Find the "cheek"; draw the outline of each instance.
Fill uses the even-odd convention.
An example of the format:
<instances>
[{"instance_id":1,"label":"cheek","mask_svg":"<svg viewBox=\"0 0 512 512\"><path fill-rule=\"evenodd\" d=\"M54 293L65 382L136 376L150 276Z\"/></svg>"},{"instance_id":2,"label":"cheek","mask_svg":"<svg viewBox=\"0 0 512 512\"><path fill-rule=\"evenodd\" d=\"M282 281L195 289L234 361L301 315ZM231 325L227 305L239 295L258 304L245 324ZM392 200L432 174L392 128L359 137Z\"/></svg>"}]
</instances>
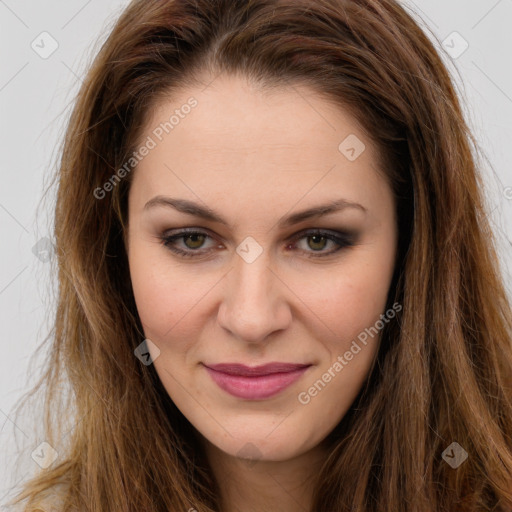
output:
<instances>
[{"instance_id":1,"label":"cheek","mask_svg":"<svg viewBox=\"0 0 512 512\"><path fill-rule=\"evenodd\" d=\"M329 279L321 280L324 287L318 286L320 281L316 281L315 293L310 294L308 305L329 329L327 338L316 333L316 338L322 341L326 354L315 374L306 380L299 396L299 402L306 405L311 415L326 418L323 424L325 431L318 432L314 424L310 425L313 430L310 435L319 441L324 434L340 421L356 397L368 375L377 352L382 328L381 314L385 314L386 301L393 268L392 257L379 259L373 249L353 264L346 265L338 272L333 272Z\"/></svg>"},{"instance_id":2,"label":"cheek","mask_svg":"<svg viewBox=\"0 0 512 512\"><path fill-rule=\"evenodd\" d=\"M162 257L151 257L151 252L134 248L130 255L130 271L134 295L137 308L146 336L158 345L171 336L177 339L191 339L186 331L198 323L192 320L204 291L200 281L191 282L187 277L188 273L180 271L176 266L171 265L168 258Z\"/></svg>"},{"instance_id":3,"label":"cheek","mask_svg":"<svg viewBox=\"0 0 512 512\"><path fill-rule=\"evenodd\" d=\"M365 253L361 251L356 258L351 258L341 263L339 267L333 268L321 275L316 274L314 279L308 280L305 290L303 300L310 311L310 317L319 319L318 327L328 336L331 356L344 351L346 346L355 338L368 327L373 326L385 309L393 267L392 257L378 259L378 254L373 248Z\"/></svg>"}]
</instances>

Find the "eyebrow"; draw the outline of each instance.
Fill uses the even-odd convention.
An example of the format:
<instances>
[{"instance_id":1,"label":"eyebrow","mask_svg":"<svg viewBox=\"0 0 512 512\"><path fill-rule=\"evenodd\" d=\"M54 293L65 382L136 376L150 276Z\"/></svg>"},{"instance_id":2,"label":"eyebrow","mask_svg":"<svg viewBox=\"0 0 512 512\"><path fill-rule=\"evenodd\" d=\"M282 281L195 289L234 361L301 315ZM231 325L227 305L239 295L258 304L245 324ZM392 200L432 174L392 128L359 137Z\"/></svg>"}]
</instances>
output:
<instances>
[{"instance_id":1,"label":"eyebrow","mask_svg":"<svg viewBox=\"0 0 512 512\"><path fill-rule=\"evenodd\" d=\"M198 217L230 227L229 223L213 210L209 208L189 200L173 198L159 195L152 198L144 205L144 211L158 206L171 207L180 212ZM311 218L315 218L350 208L359 210L367 214L367 209L361 204L343 199L338 199L328 203L309 208L292 214L281 219L278 223L279 228L286 228Z\"/></svg>"}]
</instances>

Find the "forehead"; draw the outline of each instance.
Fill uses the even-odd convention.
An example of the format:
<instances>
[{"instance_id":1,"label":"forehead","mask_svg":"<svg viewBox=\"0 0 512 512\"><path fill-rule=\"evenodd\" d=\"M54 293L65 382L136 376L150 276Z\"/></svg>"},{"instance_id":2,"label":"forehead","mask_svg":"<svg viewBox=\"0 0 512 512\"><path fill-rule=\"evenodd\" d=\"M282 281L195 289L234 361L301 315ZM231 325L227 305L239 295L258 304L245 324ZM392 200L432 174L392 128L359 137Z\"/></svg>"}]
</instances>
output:
<instances>
[{"instance_id":1,"label":"forehead","mask_svg":"<svg viewBox=\"0 0 512 512\"><path fill-rule=\"evenodd\" d=\"M145 187L151 193L159 193L160 186L166 187L181 177L182 185L195 186L211 194L245 184L248 192L268 188L280 188L282 193L299 194L322 178L322 186L328 188L343 183L350 188L359 181L376 181L378 155L375 148L355 118L344 109L323 98L315 91L303 85L297 85L263 90L239 77L220 75L205 87L188 88L158 101L149 115L140 139L140 145L151 137L154 147L137 165L133 186ZM347 158L347 141L361 154L356 160Z\"/></svg>"}]
</instances>

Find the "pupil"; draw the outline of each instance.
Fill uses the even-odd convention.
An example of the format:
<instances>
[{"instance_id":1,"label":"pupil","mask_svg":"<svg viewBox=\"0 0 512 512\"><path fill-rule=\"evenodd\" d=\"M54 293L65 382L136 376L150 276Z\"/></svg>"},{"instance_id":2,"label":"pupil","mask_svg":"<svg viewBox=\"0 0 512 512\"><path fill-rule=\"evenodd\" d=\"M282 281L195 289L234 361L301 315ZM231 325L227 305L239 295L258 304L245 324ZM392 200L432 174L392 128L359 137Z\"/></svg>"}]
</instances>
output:
<instances>
[{"instance_id":1,"label":"pupil","mask_svg":"<svg viewBox=\"0 0 512 512\"><path fill-rule=\"evenodd\" d=\"M205 236L204 235L198 234L187 235L187 240L193 239L192 242L192 244L199 242L199 243L199 247L202 243L202 239L200 238ZM198 245L192 245L192 248L197 248L198 246ZM199 241L198 239L199 237Z\"/></svg>"},{"instance_id":2,"label":"pupil","mask_svg":"<svg viewBox=\"0 0 512 512\"><path fill-rule=\"evenodd\" d=\"M309 237L312 239L313 239L313 244L316 244L321 243L322 239L325 243L325 239L323 236L319 235L313 235ZM323 243L321 247L315 247L318 249L322 249L324 245Z\"/></svg>"}]
</instances>

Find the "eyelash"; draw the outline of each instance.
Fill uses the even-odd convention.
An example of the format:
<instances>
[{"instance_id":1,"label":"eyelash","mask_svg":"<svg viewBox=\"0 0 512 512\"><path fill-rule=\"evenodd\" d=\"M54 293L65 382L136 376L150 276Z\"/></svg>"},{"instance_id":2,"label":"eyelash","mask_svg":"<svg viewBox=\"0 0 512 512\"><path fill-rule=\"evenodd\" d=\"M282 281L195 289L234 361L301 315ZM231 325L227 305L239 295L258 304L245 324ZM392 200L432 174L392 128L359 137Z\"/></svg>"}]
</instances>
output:
<instances>
[{"instance_id":1,"label":"eyelash","mask_svg":"<svg viewBox=\"0 0 512 512\"><path fill-rule=\"evenodd\" d=\"M293 238L292 243L295 243L303 238L307 238L313 236L320 236L336 243L339 247L328 252L314 252L306 257L312 258L327 257L339 251L344 248L348 248L354 246L354 236L347 233L332 232L318 229L313 229L301 232ZM176 240L185 238L192 235L204 235L209 238L212 238L205 232L192 228L189 230L183 230L177 233L160 237L162 244L168 249L181 257L190 258L204 256L209 250L204 251L190 249L186 251L171 245Z\"/></svg>"}]
</instances>

